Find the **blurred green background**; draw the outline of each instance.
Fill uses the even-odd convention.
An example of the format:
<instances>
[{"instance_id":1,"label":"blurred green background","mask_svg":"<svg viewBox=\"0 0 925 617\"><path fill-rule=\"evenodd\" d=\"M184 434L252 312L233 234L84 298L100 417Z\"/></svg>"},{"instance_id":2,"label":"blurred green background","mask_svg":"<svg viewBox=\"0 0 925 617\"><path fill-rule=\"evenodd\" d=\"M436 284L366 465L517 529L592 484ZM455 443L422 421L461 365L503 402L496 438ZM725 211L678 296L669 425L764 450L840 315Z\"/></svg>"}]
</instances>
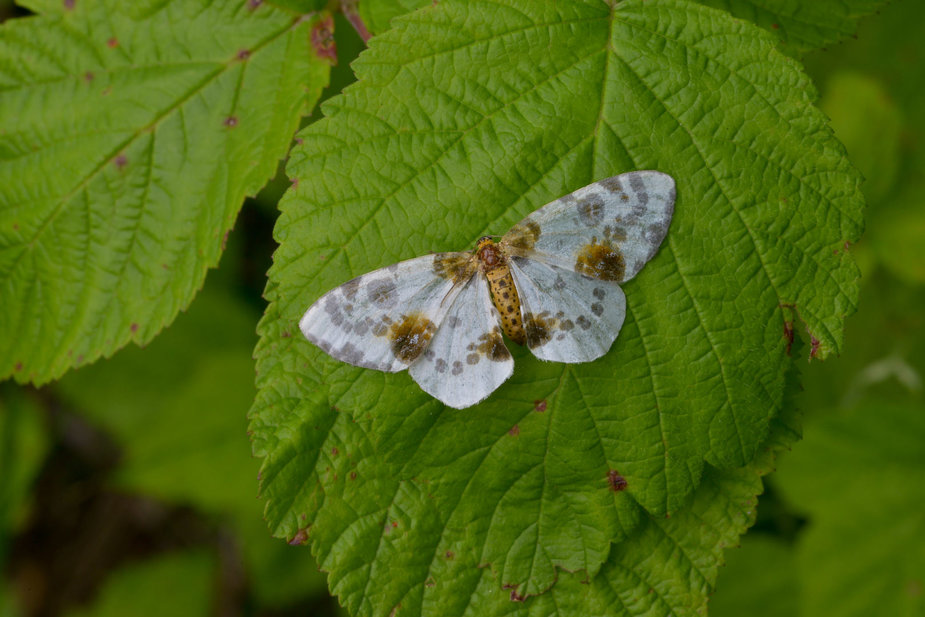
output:
<instances>
[{"instance_id":1,"label":"blurred green background","mask_svg":"<svg viewBox=\"0 0 925 617\"><path fill-rule=\"evenodd\" d=\"M0 617L44 615L341 615L307 549L269 538L255 494L259 463L249 455L246 414L254 394L252 353L266 269L270 262L275 205L288 183L282 173L256 198L245 203L218 270L211 273L190 309L145 349L130 348L39 390L0 385ZM848 321L845 355L825 363L799 361L805 388L796 401L804 413L804 438L767 479L756 524L729 557L710 605L710 615L925 615L925 407L922 390L925 344L925 5L905 0L862 22L857 38L803 59L821 94L820 104L866 180L864 187L869 203L865 238L851 250L864 274L859 312ZM339 58L326 97L337 92L352 80L349 63L363 47L355 32L339 17L335 27ZM0 2L0 20L17 15L9 2Z\"/></svg>"}]
</instances>

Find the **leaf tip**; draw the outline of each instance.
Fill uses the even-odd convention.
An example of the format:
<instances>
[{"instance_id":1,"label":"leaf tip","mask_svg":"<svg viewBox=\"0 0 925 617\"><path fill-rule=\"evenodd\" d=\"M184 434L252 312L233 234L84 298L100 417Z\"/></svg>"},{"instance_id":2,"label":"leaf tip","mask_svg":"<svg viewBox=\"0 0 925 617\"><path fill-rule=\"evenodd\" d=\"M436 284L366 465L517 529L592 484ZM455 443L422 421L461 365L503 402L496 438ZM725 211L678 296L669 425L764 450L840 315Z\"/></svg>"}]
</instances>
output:
<instances>
[{"instance_id":1,"label":"leaf tip","mask_svg":"<svg viewBox=\"0 0 925 617\"><path fill-rule=\"evenodd\" d=\"M287 542L291 546L298 546L306 544L308 540L309 535L308 530L310 529L307 527L298 530L296 534Z\"/></svg>"}]
</instances>

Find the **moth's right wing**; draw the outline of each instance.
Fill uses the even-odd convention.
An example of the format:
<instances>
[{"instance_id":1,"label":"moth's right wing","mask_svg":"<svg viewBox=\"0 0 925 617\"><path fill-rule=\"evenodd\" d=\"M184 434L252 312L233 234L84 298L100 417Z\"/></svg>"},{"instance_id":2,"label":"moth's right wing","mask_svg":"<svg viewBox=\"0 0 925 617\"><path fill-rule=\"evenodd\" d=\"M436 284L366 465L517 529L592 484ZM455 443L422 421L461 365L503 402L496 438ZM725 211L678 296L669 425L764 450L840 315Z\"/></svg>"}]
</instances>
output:
<instances>
[{"instance_id":1,"label":"moth's right wing","mask_svg":"<svg viewBox=\"0 0 925 617\"><path fill-rule=\"evenodd\" d=\"M439 253L407 260L360 276L332 290L317 300L302 317L299 326L305 337L334 358L356 366L390 372L404 370L426 350L453 302L478 267L470 253Z\"/></svg>"},{"instance_id":2,"label":"moth's right wing","mask_svg":"<svg viewBox=\"0 0 925 617\"><path fill-rule=\"evenodd\" d=\"M514 362L504 342L498 314L490 299L488 284L483 274L479 273L472 277L454 300L452 306L437 331L428 349L410 367L409 374L425 391L447 405L459 409L474 405L488 396L512 375Z\"/></svg>"},{"instance_id":3,"label":"moth's right wing","mask_svg":"<svg viewBox=\"0 0 925 617\"><path fill-rule=\"evenodd\" d=\"M631 172L604 179L581 188L542 207L519 222L502 238L501 243L509 255L530 259L600 280L621 283L633 278L656 253L667 233L673 213L676 193L673 177L661 172L647 170Z\"/></svg>"}]
</instances>

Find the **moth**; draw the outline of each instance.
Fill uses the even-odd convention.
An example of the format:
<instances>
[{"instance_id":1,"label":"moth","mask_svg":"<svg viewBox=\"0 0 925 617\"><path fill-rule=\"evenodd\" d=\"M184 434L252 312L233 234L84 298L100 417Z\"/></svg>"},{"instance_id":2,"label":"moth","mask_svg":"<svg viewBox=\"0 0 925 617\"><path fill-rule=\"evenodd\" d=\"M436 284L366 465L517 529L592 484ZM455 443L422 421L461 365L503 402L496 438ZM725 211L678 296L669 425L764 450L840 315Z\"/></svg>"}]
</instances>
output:
<instances>
[{"instance_id":1,"label":"moth","mask_svg":"<svg viewBox=\"0 0 925 617\"><path fill-rule=\"evenodd\" d=\"M637 171L602 179L541 207L512 227L497 243L490 235L479 239L473 251L436 253L403 261L352 279L319 298L300 319L300 328L307 339L336 359L361 367L389 372L407 370L424 391L458 410L482 401L512 375L514 362L502 335L544 360L568 363L591 362L606 353L619 333L625 318L625 294L619 285L631 279L656 253L669 228L676 195L673 177L657 171Z\"/></svg>"}]
</instances>

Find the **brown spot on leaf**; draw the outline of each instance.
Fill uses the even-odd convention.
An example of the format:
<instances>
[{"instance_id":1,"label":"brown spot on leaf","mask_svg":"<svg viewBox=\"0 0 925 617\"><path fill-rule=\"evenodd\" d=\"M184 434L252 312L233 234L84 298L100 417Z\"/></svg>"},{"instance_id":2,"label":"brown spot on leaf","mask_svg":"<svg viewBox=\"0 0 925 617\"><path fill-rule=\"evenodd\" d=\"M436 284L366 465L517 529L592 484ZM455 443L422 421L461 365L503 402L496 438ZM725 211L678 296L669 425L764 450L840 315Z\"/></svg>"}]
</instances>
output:
<instances>
[{"instance_id":1,"label":"brown spot on leaf","mask_svg":"<svg viewBox=\"0 0 925 617\"><path fill-rule=\"evenodd\" d=\"M242 49L237 52L237 58L241 60L245 60L249 58L251 54L250 50L246 49Z\"/></svg>"},{"instance_id":2,"label":"brown spot on leaf","mask_svg":"<svg viewBox=\"0 0 925 617\"><path fill-rule=\"evenodd\" d=\"M451 551L447 550L445 554L446 559L452 560L453 558L454 560L455 554Z\"/></svg>"},{"instance_id":3,"label":"brown spot on leaf","mask_svg":"<svg viewBox=\"0 0 925 617\"><path fill-rule=\"evenodd\" d=\"M88 83L93 81L95 77L94 73L90 72L92 71L88 71L84 73L84 78Z\"/></svg>"},{"instance_id":4,"label":"brown spot on leaf","mask_svg":"<svg viewBox=\"0 0 925 617\"><path fill-rule=\"evenodd\" d=\"M819 350L821 346L821 341L811 335L811 344L810 359L817 358Z\"/></svg>"},{"instance_id":5,"label":"brown spot on leaf","mask_svg":"<svg viewBox=\"0 0 925 617\"><path fill-rule=\"evenodd\" d=\"M238 123L238 119L234 116L228 116L223 122L224 126L231 128L235 127Z\"/></svg>"},{"instance_id":6,"label":"brown spot on leaf","mask_svg":"<svg viewBox=\"0 0 925 617\"><path fill-rule=\"evenodd\" d=\"M534 405L535 411L542 413L546 411L547 407L547 401L544 399L534 400Z\"/></svg>"},{"instance_id":7,"label":"brown spot on leaf","mask_svg":"<svg viewBox=\"0 0 925 617\"><path fill-rule=\"evenodd\" d=\"M349 475L349 477L351 480L355 480L357 477L357 472L355 471L351 471Z\"/></svg>"},{"instance_id":8,"label":"brown spot on leaf","mask_svg":"<svg viewBox=\"0 0 925 617\"><path fill-rule=\"evenodd\" d=\"M130 331L133 333L137 332L139 325L138 323L131 323L130 327Z\"/></svg>"},{"instance_id":9,"label":"brown spot on leaf","mask_svg":"<svg viewBox=\"0 0 925 617\"><path fill-rule=\"evenodd\" d=\"M410 363L418 357L425 350L436 330L434 323L420 313L415 312L408 315L403 315L402 320L391 325L388 335L392 343L392 352L400 360L405 363Z\"/></svg>"},{"instance_id":10,"label":"brown spot on leaf","mask_svg":"<svg viewBox=\"0 0 925 617\"><path fill-rule=\"evenodd\" d=\"M22 362L17 362L14 368L15 372L21 372L23 368L23 366Z\"/></svg>"},{"instance_id":11,"label":"brown spot on leaf","mask_svg":"<svg viewBox=\"0 0 925 617\"><path fill-rule=\"evenodd\" d=\"M262 2L262 0L248 0L248 8L253 11L254 10L261 6Z\"/></svg>"},{"instance_id":12,"label":"brown spot on leaf","mask_svg":"<svg viewBox=\"0 0 925 617\"><path fill-rule=\"evenodd\" d=\"M332 456L336 456L340 453L339 452L338 448L334 447L333 446L331 452Z\"/></svg>"},{"instance_id":13,"label":"brown spot on leaf","mask_svg":"<svg viewBox=\"0 0 925 617\"><path fill-rule=\"evenodd\" d=\"M306 544L309 538L308 527L304 527L306 528L299 529L295 535L288 543L289 545L293 546L297 546Z\"/></svg>"},{"instance_id":14,"label":"brown spot on leaf","mask_svg":"<svg viewBox=\"0 0 925 617\"><path fill-rule=\"evenodd\" d=\"M595 240L581 249L576 260L575 271L586 276L602 280L622 282L625 271L625 260L617 247L607 244L601 244Z\"/></svg>"},{"instance_id":15,"label":"brown spot on leaf","mask_svg":"<svg viewBox=\"0 0 925 617\"><path fill-rule=\"evenodd\" d=\"M127 158L124 154L120 154L115 157L114 162L115 166L120 170L124 168L127 164Z\"/></svg>"},{"instance_id":16,"label":"brown spot on leaf","mask_svg":"<svg viewBox=\"0 0 925 617\"><path fill-rule=\"evenodd\" d=\"M625 478L616 470L608 470L608 484L613 492L621 492L627 488L628 484Z\"/></svg>"},{"instance_id":17,"label":"brown spot on leaf","mask_svg":"<svg viewBox=\"0 0 925 617\"><path fill-rule=\"evenodd\" d=\"M784 321L784 336L787 342L786 351L787 355L789 356L791 352L791 348L794 340L794 336L793 323L789 321Z\"/></svg>"},{"instance_id":18,"label":"brown spot on leaf","mask_svg":"<svg viewBox=\"0 0 925 617\"><path fill-rule=\"evenodd\" d=\"M335 65L337 61L337 54L335 42L333 34L334 26L333 18L328 14L316 21L311 30L310 39L312 47L318 57L327 60L331 65Z\"/></svg>"},{"instance_id":19,"label":"brown spot on leaf","mask_svg":"<svg viewBox=\"0 0 925 617\"><path fill-rule=\"evenodd\" d=\"M114 48L118 47L119 43L117 38L116 37L112 37L107 40L107 44L109 48Z\"/></svg>"},{"instance_id":20,"label":"brown spot on leaf","mask_svg":"<svg viewBox=\"0 0 925 617\"><path fill-rule=\"evenodd\" d=\"M513 436L518 436L520 432L519 426L516 424L514 425L513 425L511 429L508 430L509 434Z\"/></svg>"}]
</instances>

